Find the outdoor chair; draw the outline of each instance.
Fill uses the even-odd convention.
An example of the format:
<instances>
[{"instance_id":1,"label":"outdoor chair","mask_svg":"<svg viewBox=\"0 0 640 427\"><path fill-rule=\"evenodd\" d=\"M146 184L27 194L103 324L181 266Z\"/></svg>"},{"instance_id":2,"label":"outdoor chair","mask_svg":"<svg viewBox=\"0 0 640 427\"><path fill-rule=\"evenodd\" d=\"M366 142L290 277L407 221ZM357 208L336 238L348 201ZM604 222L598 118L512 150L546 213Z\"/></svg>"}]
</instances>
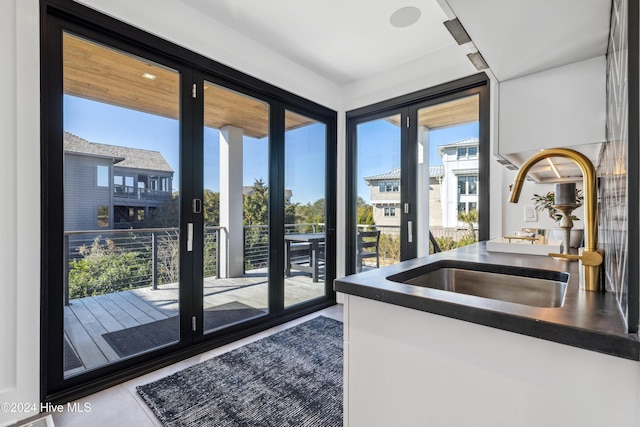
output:
<instances>
[{"instance_id":1,"label":"outdoor chair","mask_svg":"<svg viewBox=\"0 0 640 427\"><path fill-rule=\"evenodd\" d=\"M357 272L361 272L363 268L364 259L376 257L376 268L379 268L379 249L380 231L359 231L357 235Z\"/></svg>"}]
</instances>

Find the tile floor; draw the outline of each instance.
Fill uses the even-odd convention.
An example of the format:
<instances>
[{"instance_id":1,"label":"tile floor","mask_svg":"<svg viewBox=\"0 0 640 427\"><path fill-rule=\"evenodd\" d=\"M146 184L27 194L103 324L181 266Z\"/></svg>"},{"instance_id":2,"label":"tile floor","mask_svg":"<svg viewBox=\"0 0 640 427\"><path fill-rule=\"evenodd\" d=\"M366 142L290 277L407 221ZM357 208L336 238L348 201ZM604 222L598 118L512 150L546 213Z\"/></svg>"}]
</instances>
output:
<instances>
[{"instance_id":1,"label":"tile floor","mask_svg":"<svg viewBox=\"0 0 640 427\"><path fill-rule=\"evenodd\" d=\"M79 408L90 407L90 411L82 412L65 412L53 414L53 419L56 427L83 427L90 426L94 427L109 426L127 427L131 426L140 427L162 426L157 419L135 390L136 386L148 383L159 379L195 364L229 351L253 341L260 339L320 315L337 319L343 321L342 305L336 305L243 339L209 351L174 364L81 399L76 402Z\"/></svg>"}]
</instances>

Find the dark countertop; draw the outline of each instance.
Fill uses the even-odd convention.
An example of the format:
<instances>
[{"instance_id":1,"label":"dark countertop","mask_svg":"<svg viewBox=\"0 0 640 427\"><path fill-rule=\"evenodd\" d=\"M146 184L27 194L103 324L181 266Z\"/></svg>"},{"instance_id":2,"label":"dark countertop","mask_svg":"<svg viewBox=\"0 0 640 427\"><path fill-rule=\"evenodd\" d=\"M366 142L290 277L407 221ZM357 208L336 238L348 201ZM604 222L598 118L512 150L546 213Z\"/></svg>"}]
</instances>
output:
<instances>
[{"instance_id":1,"label":"dark countertop","mask_svg":"<svg viewBox=\"0 0 640 427\"><path fill-rule=\"evenodd\" d=\"M336 291L483 325L632 360L640 360L640 336L628 333L613 293L598 293L579 290L578 263L557 260L550 257L493 252L486 252L484 241L473 245L364 272L334 280L334 287ZM563 306L556 308L541 308L405 284L387 280L389 276L443 260L464 261L502 266L531 268L562 272L568 272L570 276Z\"/></svg>"}]
</instances>

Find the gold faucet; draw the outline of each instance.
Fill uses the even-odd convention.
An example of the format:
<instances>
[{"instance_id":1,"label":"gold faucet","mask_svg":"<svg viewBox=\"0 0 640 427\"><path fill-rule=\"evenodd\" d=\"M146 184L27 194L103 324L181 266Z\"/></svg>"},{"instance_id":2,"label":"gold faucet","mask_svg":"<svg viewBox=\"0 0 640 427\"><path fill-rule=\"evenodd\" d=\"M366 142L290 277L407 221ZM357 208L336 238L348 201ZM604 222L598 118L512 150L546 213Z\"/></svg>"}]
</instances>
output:
<instances>
[{"instance_id":1,"label":"gold faucet","mask_svg":"<svg viewBox=\"0 0 640 427\"><path fill-rule=\"evenodd\" d=\"M580 260L583 268L581 287L586 290L593 291L603 291L601 265L603 261L603 251L598 249L598 221L596 185L596 173L594 165L585 155L574 150L563 148L553 148L543 150L535 154L522 164L514 181L511 191L510 203L517 203L527 174L533 165L544 159L554 157L562 157L574 161L579 167L582 173L583 179L585 225L584 230L584 236L585 248L580 255L549 253L548 256L576 260Z\"/></svg>"}]
</instances>

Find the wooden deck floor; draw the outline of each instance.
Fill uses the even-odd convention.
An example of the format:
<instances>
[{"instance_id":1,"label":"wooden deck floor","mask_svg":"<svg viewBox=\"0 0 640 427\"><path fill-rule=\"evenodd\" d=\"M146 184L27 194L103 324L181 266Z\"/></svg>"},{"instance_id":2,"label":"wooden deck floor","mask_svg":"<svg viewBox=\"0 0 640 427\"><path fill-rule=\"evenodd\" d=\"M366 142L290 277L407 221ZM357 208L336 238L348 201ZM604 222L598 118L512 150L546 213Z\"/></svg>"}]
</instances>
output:
<instances>
[{"instance_id":1,"label":"wooden deck floor","mask_svg":"<svg viewBox=\"0 0 640 427\"><path fill-rule=\"evenodd\" d=\"M103 336L103 334L177 316L179 307L177 284L169 284L154 290L149 287L98 296L74 299L64 309L64 324L65 338L81 362L83 366L65 371L67 377L119 360L120 357ZM239 278L227 279L207 278L204 284L204 309L232 302L239 302L248 306L266 310L268 298L267 277L265 271L256 271ZM295 272L292 276L285 279L285 305L288 306L321 296L324 292L324 281L314 283L308 275Z\"/></svg>"}]
</instances>

